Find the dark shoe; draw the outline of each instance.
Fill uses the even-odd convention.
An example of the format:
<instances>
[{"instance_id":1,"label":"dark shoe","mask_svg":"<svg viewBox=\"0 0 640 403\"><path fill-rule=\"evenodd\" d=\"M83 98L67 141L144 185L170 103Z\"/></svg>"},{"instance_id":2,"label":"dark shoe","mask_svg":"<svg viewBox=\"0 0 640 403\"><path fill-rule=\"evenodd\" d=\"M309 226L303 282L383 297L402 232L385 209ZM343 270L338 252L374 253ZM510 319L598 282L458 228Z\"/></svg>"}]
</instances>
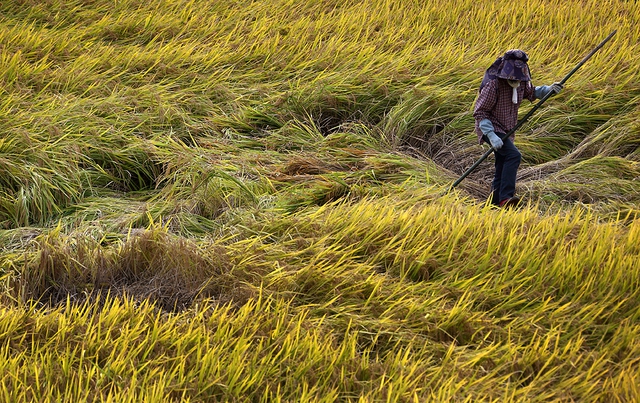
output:
<instances>
[{"instance_id":1,"label":"dark shoe","mask_svg":"<svg viewBox=\"0 0 640 403\"><path fill-rule=\"evenodd\" d=\"M499 206L502 208L509 208L517 206L520 201L520 199L519 198L514 196L515 197L508 198L501 201L500 200Z\"/></svg>"}]
</instances>

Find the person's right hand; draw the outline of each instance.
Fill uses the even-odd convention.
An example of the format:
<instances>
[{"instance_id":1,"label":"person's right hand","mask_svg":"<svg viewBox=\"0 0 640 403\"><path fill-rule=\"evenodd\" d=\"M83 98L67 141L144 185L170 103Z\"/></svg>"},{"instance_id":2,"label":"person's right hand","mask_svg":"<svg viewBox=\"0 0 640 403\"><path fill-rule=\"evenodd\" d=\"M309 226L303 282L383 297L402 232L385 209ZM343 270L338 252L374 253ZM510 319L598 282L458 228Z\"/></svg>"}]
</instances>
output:
<instances>
[{"instance_id":1,"label":"person's right hand","mask_svg":"<svg viewBox=\"0 0 640 403\"><path fill-rule=\"evenodd\" d=\"M489 140L491 145L495 150L499 150L503 145L503 140L494 132L490 132L486 135Z\"/></svg>"}]
</instances>

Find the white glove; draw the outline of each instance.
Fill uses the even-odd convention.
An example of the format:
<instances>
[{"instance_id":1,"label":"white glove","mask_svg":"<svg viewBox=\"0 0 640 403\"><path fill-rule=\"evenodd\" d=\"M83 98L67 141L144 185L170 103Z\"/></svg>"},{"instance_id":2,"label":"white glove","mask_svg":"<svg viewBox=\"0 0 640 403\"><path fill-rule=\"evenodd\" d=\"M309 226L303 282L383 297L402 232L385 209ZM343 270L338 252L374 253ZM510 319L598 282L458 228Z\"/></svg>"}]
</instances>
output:
<instances>
[{"instance_id":1,"label":"white glove","mask_svg":"<svg viewBox=\"0 0 640 403\"><path fill-rule=\"evenodd\" d=\"M561 83L557 82L556 82L549 86L549 90L551 91L553 95L557 95L563 89L563 85Z\"/></svg>"},{"instance_id":2,"label":"white glove","mask_svg":"<svg viewBox=\"0 0 640 403\"><path fill-rule=\"evenodd\" d=\"M547 94L551 93L551 96L556 95L563 89L563 85L558 82L557 82L550 85L549 86L545 85L535 87L535 94L536 98L541 99L548 95Z\"/></svg>"},{"instance_id":3,"label":"white glove","mask_svg":"<svg viewBox=\"0 0 640 403\"><path fill-rule=\"evenodd\" d=\"M502 139L495 133L493 124L490 120L485 118L479 122L479 127L481 131L489 140L492 147L496 150L500 149L503 145Z\"/></svg>"},{"instance_id":4,"label":"white glove","mask_svg":"<svg viewBox=\"0 0 640 403\"><path fill-rule=\"evenodd\" d=\"M499 150L503 145L503 140L494 132L492 131L485 134L489 140L491 145L495 150Z\"/></svg>"}]
</instances>

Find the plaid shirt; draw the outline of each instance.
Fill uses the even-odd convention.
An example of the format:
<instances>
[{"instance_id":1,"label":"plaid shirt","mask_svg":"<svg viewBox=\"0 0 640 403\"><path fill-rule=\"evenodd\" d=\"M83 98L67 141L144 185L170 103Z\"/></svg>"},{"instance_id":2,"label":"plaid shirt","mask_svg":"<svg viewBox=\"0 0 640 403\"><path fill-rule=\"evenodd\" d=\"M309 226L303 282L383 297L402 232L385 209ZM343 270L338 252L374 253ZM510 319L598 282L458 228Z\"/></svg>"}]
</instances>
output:
<instances>
[{"instance_id":1,"label":"plaid shirt","mask_svg":"<svg viewBox=\"0 0 640 403\"><path fill-rule=\"evenodd\" d=\"M482 143L482 138L483 134L479 127L479 122L484 119L489 119L492 123L496 133L505 134L509 132L517 124L518 116L518 109L524 99L535 100L535 89L530 81L523 83L517 88L518 100L517 104L512 103L512 94L513 90L506 80L500 79L495 79L488 82L481 91L476 101L473 115L475 119L475 131L478 136L479 142ZM511 136L513 142L515 134Z\"/></svg>"}]
</instances>

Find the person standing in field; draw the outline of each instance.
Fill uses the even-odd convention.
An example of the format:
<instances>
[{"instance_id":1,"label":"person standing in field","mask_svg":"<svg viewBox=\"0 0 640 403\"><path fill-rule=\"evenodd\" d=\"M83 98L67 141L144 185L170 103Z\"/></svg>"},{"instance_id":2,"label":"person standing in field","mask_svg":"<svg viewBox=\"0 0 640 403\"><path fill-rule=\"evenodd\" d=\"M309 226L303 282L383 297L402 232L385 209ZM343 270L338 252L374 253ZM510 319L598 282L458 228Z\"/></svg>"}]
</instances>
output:
<instances>
[{"instance_id":1,"label":"person standing in field","mask_svg":"<svg viewBox=\"0 0 640 403\"><path fill-rule=\"evenodd\" d=\"M543 98L551 91L553 95L559 93L564 87L559 83L534 87L531 82L531 75L528 64L528 56L524 51L517 49L511 49L496 60L485 72L475 104L473 115L475 119L475 131L478 136L479 143L486 142L494 149L495 161L495 172L492 184L490 199L492 204L502 207L513 206L519 202L519 198L515 196L516 180L517 171L521 161L521 154L514 143L514 134L504 140L505 135L516 126L518 119L518 109L524 99L533 100Z\"/></svg>"}]
</instances>

